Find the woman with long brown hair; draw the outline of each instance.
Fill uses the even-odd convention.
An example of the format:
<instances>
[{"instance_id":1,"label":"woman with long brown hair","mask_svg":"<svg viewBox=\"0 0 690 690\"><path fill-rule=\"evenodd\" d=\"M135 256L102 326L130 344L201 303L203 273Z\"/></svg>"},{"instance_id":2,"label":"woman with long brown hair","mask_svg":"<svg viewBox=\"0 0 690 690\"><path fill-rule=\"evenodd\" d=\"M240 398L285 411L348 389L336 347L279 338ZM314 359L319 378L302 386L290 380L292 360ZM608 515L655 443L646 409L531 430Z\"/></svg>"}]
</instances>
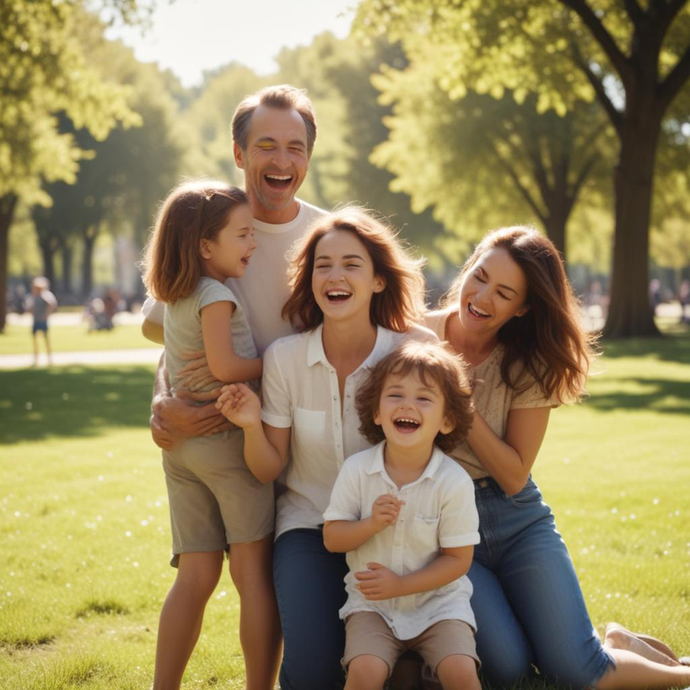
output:
<instances>
[{"instance_id":1,"label":"woman with long brown hair","mask_svg":"<svg viewBox=\"0 0 690 690\"><path fill-rule=\"evenodd\" d=\"M530 475L547 428L551 408L581 399L593 354L591 338L580 328L578 304L567 279L561 258L551 242L534 229L517 226L488 233L468 260L437 311L427 314L426 325L475 368L475 417L466 442L451 453L474 479L481 537L469 575L475 591L471 601L478 623L477 646L485 677L494 685L510 685L531 674L533 665L550 681L575 688L596 687L600 690L677 687L690 685L690 669L626 631L611 629L603 646L591 624L572 561L556 527L553 516ZM620 648L634 645L636 652Z\"/></svg>"}]
</instances>

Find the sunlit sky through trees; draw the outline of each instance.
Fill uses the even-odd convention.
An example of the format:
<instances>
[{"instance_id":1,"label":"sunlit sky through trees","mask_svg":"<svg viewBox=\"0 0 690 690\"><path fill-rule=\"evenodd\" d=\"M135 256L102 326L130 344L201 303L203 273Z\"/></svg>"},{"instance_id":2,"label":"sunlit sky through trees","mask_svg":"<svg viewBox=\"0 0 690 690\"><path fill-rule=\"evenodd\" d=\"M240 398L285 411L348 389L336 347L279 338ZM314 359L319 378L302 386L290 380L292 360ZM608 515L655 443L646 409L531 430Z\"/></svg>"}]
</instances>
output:
<instances>
[{"instance_id":1,"label":"sunlit sky through trees","mask_svg":"<svg viewBox=\"0 0 690 690\"><path fill-rule=\"evenodd\" d=\"M142 34L140 29L119 27L108 30L109 38L120 38L134 49L136 57L143 62L156 61L163 68L170 68L186 87L201 84L204 70L213 70L234 61L242 63L262 75L269 74L278 68L274 59L282 48L310 44L314 36L327 30L342 38L348 34L357 0L175 0L161 0L157 5L151 28Z\"/></svg>"}]
</instances>

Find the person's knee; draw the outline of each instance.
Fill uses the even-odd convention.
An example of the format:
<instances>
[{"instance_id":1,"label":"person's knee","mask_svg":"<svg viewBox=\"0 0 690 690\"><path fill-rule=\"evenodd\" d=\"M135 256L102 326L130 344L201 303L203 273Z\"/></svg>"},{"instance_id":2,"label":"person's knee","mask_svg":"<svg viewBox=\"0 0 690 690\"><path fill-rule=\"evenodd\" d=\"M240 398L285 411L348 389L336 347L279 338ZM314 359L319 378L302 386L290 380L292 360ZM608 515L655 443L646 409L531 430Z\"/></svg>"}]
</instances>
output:
<instances>
[{"instance_id":1,"label":"person's knee","mask_svg":"<svg viewBox=\"0 0 690 690\"><path fill-rule=\"evenodd\" d=\"M482 660L481 675L491 686L502 687L510 687L520 682L533 674L533 669L529 659L520 655L510 654L503 656L498 652L487 659L479 653Z\"/></svg>"},{"instance_id":2,"label":"person's knee","mask_svg":"<svg viewBox=\"0 0 690 690\"><path fill-rule=\"evenodd\" d=\"M480 685L477 673L477 666L474 659L466 655L454 654L443 659L439 664L436 672L441 682L444 689L462 688L464 690L480 690Z\"/></svg>"},{"instance_id":3,"label":"person's knee","mask_svg":"<svg viewBox=\"0 0 690 690\"><path fill-rule=\"evenodd\" d=\"M353 659L348 666L347 673L346 690L379 690L383 687L388 675L389 671L387 663L380 658L372 655L361 655Z\"/></svg>"},{"instance_id":4,"label":"person's knee","mask_svg":"<svg viewBox=\"0 0 690 690\"><path fill-rule=\"evenodd\" d=\"M205 558L193 558L198 554L181 554L177 576L174 587L183 588L192 596L208 599L216 588L222 571L222 552L216 557L212 554L204 554Z\"/></svg>"},{"instance_id":5,"label":"person's knee","mask_svg":"<svg viewBox=\"0 0 690 690\"><path fill-rule=\"evenodd\" d=\"M272 561L271 554L271 543L269 539L245 544L234 544L230 546L229 567L230 575L241 598L247 587L273 587Z\"/></svg>"}]
</instances>

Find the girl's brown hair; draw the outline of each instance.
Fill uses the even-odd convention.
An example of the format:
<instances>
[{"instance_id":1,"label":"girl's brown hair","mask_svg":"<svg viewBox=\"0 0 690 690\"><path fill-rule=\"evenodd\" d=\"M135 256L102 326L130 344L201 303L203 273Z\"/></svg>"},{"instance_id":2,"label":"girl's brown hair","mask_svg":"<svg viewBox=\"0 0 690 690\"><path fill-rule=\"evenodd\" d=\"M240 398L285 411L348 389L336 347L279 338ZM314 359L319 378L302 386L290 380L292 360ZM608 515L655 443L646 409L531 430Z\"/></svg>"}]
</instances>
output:
<instances>
[{"instance_id":1,"label":"girl's brown hair","mask_svg":"<svg viewBox=\"0 0 690 690\"><path fill-rule=\"evenodd\" d=\"M362 208L346 207L317 220L292 252L289 272L291 293L282 310L283 318L289 319L292 324L305 330L312 330L323 322L323 314L314 297L311 284L314 268L316 248L319 240L331 231L345 231L354 234L365 246L372 260L375 274L384 280L385 286L382 292L373 294L370 310L371 323L399 332L405 332L415 323L419 321L424 311L424 297L425 285L421 267L424 261L413 259L397 238L391 227Z\"/></svg>"},{"instance_id":2,"label":"girl's brown hair","mask_svg":"<svg viewBox=\"0 0 690 690\"><path fill-rule=\"evenodd\" d=\"M505 349L501 367L502 380L516 390L527 386L515 372L514 364L522 363L524 370L536 379L547 399L555 396L560 403L579 398L583 395L587 375L592 357L595 337L587 334L581 326L578 301L568 280L562 259L552 242L532 227L515 226L492 231L478 245L440 304L442 308L456 307L463 280L485 253L498 248L505 249L525 274L527 286L526 304L530 309L522 316L511 319L498 331L498 339Z\"/></svg>"},{"instance_id":3,"label":"girl's brown hair","mask_svg":"<svg viewBox=\"0 0 690 690\"><path fill-rule=\"evenodd\" d=\"M202 267L200 255L200 244L202 239L213 239L227 223L231 214L238 206L249 203L245 192L236 187L221 182L201 180L182 183L173 190L162 204L158 212L154 228L148 242L142 264L144 271L143 280L150 294L159 301L171 303L191 295L195 289L202 274Z\"/></svg>"},{"instance_id":4,"label":"girl's brown hair","mask_svg":"<svg viewBox=\"0 0 690 690\"><path fill-rule=\"evenodd\" d=\"M411 372L416 372L423 384L428 386L433 382L440 388L444 399L444 414L454 428L447 434L438 433L434 442L443 452L449 452L465 440L472 423L474 407L471 399L472 391L468 369L462 359L442 344L408 341L378 362L373 368L369 377L360 389L356 398L356 406L361 424L358 431L370 442L376 444L385 439L382 427L373 421L379 409L382 392L387 378L391 375L404 376Z\"/></svg>"}]
</instances>

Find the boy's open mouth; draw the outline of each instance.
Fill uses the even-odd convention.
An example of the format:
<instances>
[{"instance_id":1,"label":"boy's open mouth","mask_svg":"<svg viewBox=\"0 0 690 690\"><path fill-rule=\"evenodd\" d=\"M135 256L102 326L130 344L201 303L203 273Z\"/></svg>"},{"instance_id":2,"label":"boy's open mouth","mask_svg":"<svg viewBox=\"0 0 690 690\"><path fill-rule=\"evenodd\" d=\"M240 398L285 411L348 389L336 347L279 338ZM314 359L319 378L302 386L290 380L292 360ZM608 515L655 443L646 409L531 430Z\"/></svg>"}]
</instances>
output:
<instances>
[{"instance_id":1,"label":"boy's open mouth","mask_svg":"<svg viewBox=\"0 0 690 690\"><path fill-rule=\"evenodd\" d=\"M420 427L420 423L410 418L399 418L401 419L394 420L394 424L397 429L404 432L410 432L415 430Z\"/></svg>"}]
</instances>

